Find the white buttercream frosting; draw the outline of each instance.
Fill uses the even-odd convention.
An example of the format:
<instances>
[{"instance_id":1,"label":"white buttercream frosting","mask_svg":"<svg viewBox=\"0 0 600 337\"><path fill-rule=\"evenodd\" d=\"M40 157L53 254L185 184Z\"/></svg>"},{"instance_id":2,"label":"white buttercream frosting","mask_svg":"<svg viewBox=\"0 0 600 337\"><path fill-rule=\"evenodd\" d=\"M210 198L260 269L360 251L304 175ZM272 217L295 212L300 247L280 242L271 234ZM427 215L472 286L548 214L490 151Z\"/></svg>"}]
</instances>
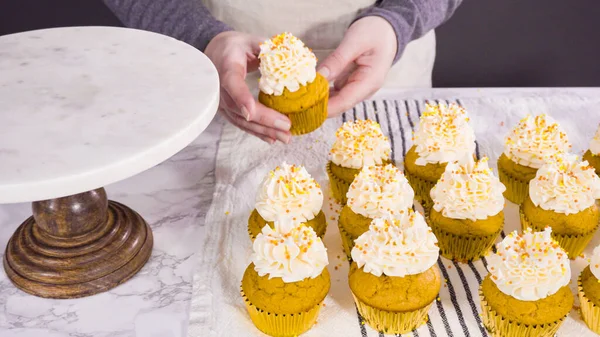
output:
<instances>
[{"instance_id":1,"label":"white buttercream frosting","mask_svg":"<svg viewBox=\"0 0 600 337\"><path fill-rule=\"evenodd\" d=\"M377 122L369 120L356 120L358 121L344 123L336 132L336 139L330 151L330 160L337 165L348 168L360 169L365 166L381 165L385 161L390 160L391 146L389 139L383 133L380 126Z\"/></svg>"},{"instance_id":2,"label":"white buttercream frosting","mask_svg":"<svg viewBox=\"0 0 600 337\"><path fill-rule=\"evenodd\" d=\"M593 251L593 253L590 262L590 266L589 266L592 273L596 278L600 280L600 246L597 246Z\"/></svg>"},{"instance_id":3,"label":"white buttercream frosting","mask_svg":"<svg viewBox=\"0 0 600 337\"><path fill-rule=\"evenodd\" d=\"M595 170L589 165L587 161L580 161L576 155L568 154L560 154L551 159L538 170L535 178L529 182L529 195L533 204L545 210L551 210L559 213L570 214L574 214L584 210L594 205L596 200L600 198L600 178L595 174Z\"/></svg>"},{"instance_id":4,"label":"white buttercream frosting","mask_svg":"<svg viewBox=\"0 0 600 337\"><path fill-rule=\"evenodd\" d=\"M600 125L590 143L590 152L595 155L600 155Z\"/></svg>"},{"instance_id":5,"label":"white buttercream frosting","mask_svg":"<svg viewBox=\"0 0 600 337\"><path fill-rule=\"evenodd\" d=\"M434 203L433 208L447 218L460 219L483 220L496 215L502 211L505 203L503 193L506 189L488 166L488 158L484 158L476 162L472 157L467 157L467 160L461 164L457 162L447 164L444 174L431 191L431 196Z\"/></svg>"},{"instance_id":6,"label":"white buttercream frosting","mask_svg":"<svg viewBox=\"0 0 600 337\"><path fill-rule=\"evenodd\" d=\"M407 179L398 168L393 165L389 164L385 166L370 166L364 167L354 180L347 193L348 205L354 213L360 214L368 218L378 218L388 216L396 217L402 212L406 212L413 204L414 192Z\"/></svg>"},{"instance_id":7,"label":"white buttercream frosting","mask_svg":"<svg viewBox=\"0 0 600 337\"><path fill-rule=\"evenodd\" d=\"M434 105L427 104L425 111L421 114L420 122L414 134L414 140L415 150L419 157L416 161L417 165L424 166L428 164L445 163L463 160L465 157L472 156L475 150L475 135L473 130L469 124L469 120L466 109L454 103L449 105L444 104Z\"/></svg>"},{"instance_id":8,"label":"white buttercream frosting","mask_svg":"<svg viewBox=\"0 0 600 337\"><path fill-rule=\"evenodd\" d=\"M528 115L519 122L509 133L505 139L505 145L504 154L515 163L533 168L539 169L545 162L550 157L563 152L568 152L571 146L566 134L560 125L552 118L544 114L536 116Z\"/></svg>"},{"instance_id":9,"label":"white buttercream frosting","mask_svg":"<svg viewBox=\"0 0 600 337\"><path fill-rule=\"evenodd\" d=\"M263 276L267 275L271 278L280 277L284 282L288 283L301 281L307 278L314 278L320 275L325 267L328 265L328 258L326 249L321 240L316 234L312 228L302 225L293 227L292 230L286 233L282 233L266 225L254 241L253 248L252 261L259 276Z\"/></svg>"},{"instance_id":10,"label":"white buttercream frosting","mask_svg":"<svg viewBox=\"0 0 600 337\"><path fill-rule=\"evenodd\" d=\"M551 236L551 228L547 227L543 232L532 232L530 228L518 236L516 231L506 236L502 242L497 245L497 253L488 256L488 270L494 283L505 294L523 301L536 301L555 294L559 289L569 284L571 276L570 264L567 254Z\"/></svg>"},{"instance_id":11,"label":"white buttercream frosting","mask_svg":"<svg viewBox=\"0 0 600 337\"><path fill-rule=\"evenodd\" d=\"M300 87L312 82L316 76L316 66L317 60L313 52L308 48L304 44L301 40L289 33L284 33L271 38L260 45L260 52L259 56L260 62L259 70L261 74L259 85L260 90L266 94L280 96L286 87L291 92L297 91Z\"/></svg>"},{"instance_id":12,"label":"white buttercream frosting","mask_svg":"<svg viewBox=\"0 0 600 337\"><path fill-rule=\"evenodd\" d=\"M397 218L382 218L374 219L368 230L357 239L351 253L352 258L363 271L378 276L383 275L401 277L422 273L436 264L439 254L439 249L437 245L437 239L426 223L422 215L411 209Z\"/></svg>"}]
</instances>

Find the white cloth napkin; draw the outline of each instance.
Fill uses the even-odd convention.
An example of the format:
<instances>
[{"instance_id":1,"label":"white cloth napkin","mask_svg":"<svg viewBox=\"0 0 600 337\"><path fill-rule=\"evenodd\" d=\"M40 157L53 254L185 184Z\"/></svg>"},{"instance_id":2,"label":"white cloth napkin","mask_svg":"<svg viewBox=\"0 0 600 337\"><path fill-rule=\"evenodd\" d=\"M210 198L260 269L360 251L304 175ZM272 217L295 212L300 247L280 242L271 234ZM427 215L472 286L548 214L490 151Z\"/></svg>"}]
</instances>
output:
<instances>
[{"instance_id":1,"label":"white cloth napkin","mask_svg":"<svg viewBox=\"0 0 600 337\"><path fill-rule=\"evenodd\" d=\"M229 125L224 130L217 158L215 193L212 206L207 217L205 240L202 244L195 276L189 330L190 337L227 336L265 336L252 325L239 293L241 278L250 261L251 243L247 233L247 219L253 208L257 187L267 172L283 162L304 165L316 180L320 182L326 195L323 207L329 222L324 242L328 249L331 278L331 290L325 301L317 323L305 336L346 336L350 337L381 336L378 332L361 323L352 299L347 282L348 263L345 261L336 221L336 207L328 196L328 185L325 166L329 149L334 139L336 129L346 120L369 118L378 121L393 143L393 159L401 167L404 155L411 145L412 130L418 122L425 102L417 100L378 100L363 102L340 118L327 121L322 128L306 136L294 138L292 144L269 146ZM493 165L502 151L504 135L527 113L547 113L557 119L566 130L573 145L573 152L579 154L586 149L600 120L599 100L565 96L556 97L492 98L457 99L469 111L478 142L478 155L489 156ZM484 260L462 265L440 257L438 265L447 282L442 287L439 298L430 309L428 323L407 336L488 336L481 323L478 290L480 281L487 273ZM581 320L578 312L574 309L559 332L558 336L594 336ZM506 209L505 234L519 227L517 207L509 203ZM581 258L572 263L573 281L577 278L587 261ZM598 234L589 247L599 243ZM575 293L575 281L570 286Z\"/></svg>"}]
</instances>

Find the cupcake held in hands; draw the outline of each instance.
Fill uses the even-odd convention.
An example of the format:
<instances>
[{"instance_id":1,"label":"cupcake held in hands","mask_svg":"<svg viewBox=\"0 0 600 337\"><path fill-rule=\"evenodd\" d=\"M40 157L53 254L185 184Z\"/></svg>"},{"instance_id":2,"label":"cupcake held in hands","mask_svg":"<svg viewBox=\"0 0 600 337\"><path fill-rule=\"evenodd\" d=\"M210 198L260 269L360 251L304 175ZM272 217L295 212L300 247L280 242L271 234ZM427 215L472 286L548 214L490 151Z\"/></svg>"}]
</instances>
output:
<instances>
[{"instance_id":1,"label":"cupcake held in hands","mask_svg":"<svg viewBox=\"0 0 600 337\"><path fill-rule=\"evenodd\" d=\"M597 334L600 334L600 245L594 249L590 262L590 265L585 268L581 273L578 280L578 296L580 303L582 318L588 327Z\"/></svg>"},{"instance_id":2,"label":"cupcake held in hands","mask_svg":"<svg viewBox=\"0 0 600 337\"><path fill-rule=\"evenodd\" d=\"M426 224L422 216L411 209L396 219L375 219L368 230L358 238L352 251L353 262L349 274L349 285L359 312L369 326L378 331L388 334L400 334L409 332L426 323L429 309L437 297L441 287L440 273L436 265L439 254L436 237Z\"/></svg>"},{"instance_id":3,"label":"cupcake held in hands","mask_svg":"<svg viewBox=\"0 0 600 337\"><path fill-rule=\"evenodd\" d=\"M509 133L506 137L504 151L498 160L498 171L500 179L507 189L504 195L508 200L516 204L520 204L525 200L528 190L529 181L535 177L537 171L545 162L549 158L561 153L568 152L571 147L566 134L557 122L549 116L543 114L534 117L529 114L519 122Z\"/></svg>"},{"instance_id":4,"label":"cupcake held in hands","mask_svg":"<svg viewBox=\"0 0 600 337\"><path fill-rule=\"evenodd\" d=\"M433 206L428 218L429 224L439 241L441 255L449 259L463 262L478 259L486 254L494 243L504 224L504 200L503 193L506 189L489 167L487 158L475 161L469 156L463 164L449 162L442 177L431 191Z\"/></svg>"},{"instance_id":5,"label":"cupcake held in hands","mask_svg":"<svg viewBox=\"0 0 600 337\"><path fill-rule=\"evenodd\" d=\"M600 126L599 126L593 139L591 140L589 150L586 151L583 156L583 160L587 161L595 170L596 174L600 176Z\"/></svg>"},{"instance_id":6,"label":"cupcake held in hands","mask_svg":"<svg viewBox=\"0 0 600 337\"><path fill-rule=\"evenodd\" d=\"M562 154L551 159L538 170L536 176L529 184L529 195L520 208L521 223L523 228L531 228L535 231L541 231L547 226L552 227L553 238L567 251L569 257L573 259L580 255L592 238L598 227L600 219L600 213L595 201L600 198L600 179L586 161L580 162L576 155Z\"/></svg>"},{"instance_id":7,"label":"cupcake held in hands","mask_svg":"<svg viewBox=\"0 0 600 337\"><path fill-rule=\"evenodd\" d=\"M247 267L242 280L241 293L252 321L258 329L268 335L276 337L295 337L309 330L315 323L322 304L330 288L330 278L327 269L328 259L326 249L322 242L311 228L303 225L295 226L289 224L276 227L281 228L291 228L290 232L282 232L274 230L269 226L264 227L253 243L252 263Z\"/></svg>"},{"instance_id":8,"label":"cupcake held in hands","mask_svg":"<svg viewBox=\"0 0 600 337\"><path fill-rule=\"evenodd\" d=\"M404 165L405 174L415 192L415 197L426 210L432 206L430 191L444 172L447 163L458 161L474 155L475 147L475 134L470 125L466 110L460 106L453 103L448 106L444 104L434 105L427 104L426 109L421 116L419 124L413 138L414 144L405 156Z\"/></svg>"},{"instance_id":9,"label":"cupcake held in hands","mask_svg":"<svg viewBox=\"0 0 600 337\"><path fill-rule=\"evenodd\" d=\"M390 217L395 218L408 211L413 205L414 193L407 180L399 169L393 165L389 164L385 166L374 166L364 167L352 183L347 194L347 205L342 208L338 223L344 249L349 258L354 244L354 240L369 229L371 222L376 218Z\"/></svg>"},{"instance_id":10,"label":"cupcake held in hands","mask_svg":"<svg viewBox=\"0 0 600 337\"><path fill-rule=\"evenodd\" d=\"M259 58L260 62L259 69L261 76L259 82L259 102L287 116L291 122L290 132L294 135L302 135L313 131L320 127L327 117L327 106L329 94L329 83L323 76L316 72L317 59L312 51L304 45L304 43L290 33L282 33L261 44Z\"/></svg>"},{"instance_id":11,"label":"cupcake held in hands","mask_svg":"<svg viewBox=\"0 0 600 337\"><path fill-rule=\"evenodd\" d=\"M323 195L320 186L310 175L304 167L284 163L267 175L260 186L257 194L255 207L248 221L248 231L252 241L267 223L273 229L275 221L282 220L286 223L292 223L296 225L302 223L312 228L319 237L323 237L327 228L326 217L322 211Z\"/></svg>"},{"instance_id":12,"label":"cupcake held in hands","mask_svg":"<svg viewBox=\"0 0 600 337\"><path fill-rule=\"evenodd\" d=\"M527 229L521 236L514 232L509 234L497 247L497 252L488 258L488 274L483 281L480 288L483 324L493 337L519 337L526 336L553 337L573 307L574 297L569 288L571 273L568 257L566 253L551 236L552 229L548 228L542 232L533 232Z\"/></svg>"}]
</instances>

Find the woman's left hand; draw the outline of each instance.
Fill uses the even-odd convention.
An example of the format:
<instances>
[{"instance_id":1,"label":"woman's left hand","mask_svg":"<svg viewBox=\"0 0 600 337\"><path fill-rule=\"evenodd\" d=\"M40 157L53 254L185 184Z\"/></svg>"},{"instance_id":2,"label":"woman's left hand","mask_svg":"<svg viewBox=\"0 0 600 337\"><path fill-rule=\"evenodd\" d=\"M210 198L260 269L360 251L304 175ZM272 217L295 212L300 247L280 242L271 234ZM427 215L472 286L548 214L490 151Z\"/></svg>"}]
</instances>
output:
<instances>
[{"instance_id":1,"label":"woman's left hand","mask_svg":"<svg viewBox=\"0 0 600 337\"><path fill-rule=\"evenodd\" d=\"M397 50L397 40L395 32L387 20L377 16L370 16L358 20L349 27L342 41L336 50L325 59L319 66L319 72L330 81L334 81L334 90L330 93L330 97L328 109L330 117L335 117L372 95L383 85L386 76L393 63Z\"/></svg>"}]
</instances>

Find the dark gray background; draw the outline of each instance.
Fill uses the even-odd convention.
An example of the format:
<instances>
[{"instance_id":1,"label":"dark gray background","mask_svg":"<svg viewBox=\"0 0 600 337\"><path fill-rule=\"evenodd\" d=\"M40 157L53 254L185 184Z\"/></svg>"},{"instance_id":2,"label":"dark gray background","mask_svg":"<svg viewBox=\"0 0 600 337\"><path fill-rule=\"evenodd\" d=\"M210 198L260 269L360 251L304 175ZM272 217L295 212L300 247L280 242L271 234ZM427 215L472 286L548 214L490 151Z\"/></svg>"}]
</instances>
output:
<instances>
[{"instance_id":1,"label":"dark gray background","mask_svg":"<svg viewBox=\"0 0 600 337\"><path fill-rule=\"evenodd\" d=\"M437 30L438 37L437 58L433 76L434 86L441 87L568 86L600 86L600 0L465 0L452 19ZM121 25L100 0L0 0L0 35L34 29L63 26L82 25Z\"/></svg>"}]
</instances>

